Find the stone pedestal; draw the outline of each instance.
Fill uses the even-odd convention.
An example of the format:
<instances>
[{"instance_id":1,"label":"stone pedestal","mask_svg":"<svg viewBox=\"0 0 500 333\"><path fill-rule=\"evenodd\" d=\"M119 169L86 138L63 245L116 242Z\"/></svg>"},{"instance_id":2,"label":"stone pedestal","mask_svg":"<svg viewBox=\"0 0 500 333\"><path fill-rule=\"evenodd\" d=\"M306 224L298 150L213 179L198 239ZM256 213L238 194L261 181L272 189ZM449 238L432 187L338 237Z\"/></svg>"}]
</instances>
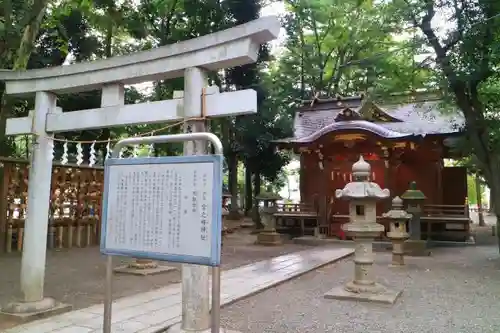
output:
<instances>
[{"instance_id":1,"label":"stone pedestal","mask_svg":"<svg viewBox=\"0 0 500 333\"><path fill-rule=\"evenodd\" d=\"M152 275L169 272L176 270L178 268L172 266L162 265L159 264L155 261L147 259L134 259L132 262L126 265L120 266L114 269L114 272L123 274L127 274L145 276Z\"/></svg>"},{"instance_id":2,"label":"stone pedestal","mask_svg":"<svg viewBox=\"0 0 500 333\"><path fill-rule=\"evenodd\" d=\"M404 192L401 197L406 203L408 213L413 214L409 224L410 228L410 239L405 242L405 254L411 256L428 256L432 254L427 248L427 241L421 240L421 218L423 202L427 199L423 192L417 189L416 181L412 181L410 184L409 189ZM427 235L428 239L431 235Z\"/></svg>"},{"instance_id":3,"label":"stone pedestal","mask_svg":"<svg viewBox=\"0 0 500 333\"><path fill-rule=\"evenodd\" d=\"M71 311L72 307L71 305L60 303L51 298L46 297L39 301L33 302L17 302L11 303L1 309L0 314L0 321L4 320L21 323L36 320L70 311Z\"/></svg>"},{"instance_id":4,"label":"stone pedestal","mask_svg":"<svg viewBox=\"0 0 500 333\"><path fill-rule=\"evenodd\" d=\"M404 257L405 253L404 245L406 238L401 237L401 239L394 235L389 235L392 233L388 233L388 237L391 238L392 242L392 258L391 267L401 267L405 266L405 265Z\"/></svg>"},{"instance_id":5,"label":"stone pedestal","mask_svg":"<svg viewBox=\"0 0 500 333\"><path fill-rule=\"evenodd\" d=\"M276 203L277 197L273 197L269 195L265 197L258 197L258 200L264 202L264 207L260 209L261 222L264 226L264 230L263 230L257 235L257 239L256 244L269 246L280 245L282 244L282 238L280 234L276 232L275 225L275 220L274 215L277 211Z\"/></svg>"},{"instance_id":6,"label":"stone pedestal","mask_svg":"<svg viewBox=\"0 0 500 333\"><path fill-rule=\"evenodd\" d=\"M278 245L282 245L282 239L281 234L278 233L274 230L264 230L257 235L257 239L256 244L263 245L271 246Z\"/></svg>"},{"instance_id":7,"label":"stone pedestal","mask_svg":"<svg viewBox=\"0 0 500 333\"><path fill-rule=\"evenodd\" d=\"M424 240L420 240L408 239L404 244L404 249L405 255L410 256L429 256L431 255L431 251L427 248L427 242Z\"/></svg>"},{"instance_id":8,"label":"stone pedestal","mask_svg":"<svg viewBox=\"0 0 500 333\"><path fill-rule=\"evenodd\" d=\"M337 286L323 296L328 299L351 300L371 302L390 304L394 304L397 299L401 294L403 290L393 290L375 281L372 270L373 261L373 251L372 247L373 239L385 228L380 225L376 225L372 230L371 238L369 234L370 230L366 230L361 238L354 236L354 241L356 245L354 262L355 268L354 279L342 286ZM352 235L352 232L347 233Z\"/></svg>"}]
</instances>

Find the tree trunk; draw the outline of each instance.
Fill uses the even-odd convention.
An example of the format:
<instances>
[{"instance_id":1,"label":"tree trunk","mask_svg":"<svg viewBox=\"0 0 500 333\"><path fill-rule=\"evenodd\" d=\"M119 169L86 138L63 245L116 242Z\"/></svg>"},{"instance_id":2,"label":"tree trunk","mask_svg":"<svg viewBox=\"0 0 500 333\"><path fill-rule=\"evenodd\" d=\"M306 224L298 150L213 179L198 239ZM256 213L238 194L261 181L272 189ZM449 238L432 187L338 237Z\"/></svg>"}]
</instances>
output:
<instances>
[{"instance_id":1,"label":"tree trunk","mask_svg":"<svg viewBox=\"0 0 500 333\"><path fill-rule=\"evenodd\" d=\"M478 218L478 222L479 226L485 226L485 223L482 208L482 195L481 184L479 176L476 173L475 177L475 181L476 193L477 200Z\"/></svg>"},{"instance_id":2,"label":"tree trunk","mask_svg":"<svg viewBox=\"0 0 500 333\"><path fill-rule=\"evenodd\" d=\"M23 31L21 39L15 55L13 56L14 60L12 66L12 70L24 70L26 69L34 47L35 41L38 35L40 28L49 0L35 0L30 10L25 14L31 18L23 29ZM7 118L12 114L4 90L2 93L0 100L0 155L4 156L8 156L12 153L12 149L5 135ZM8 45L8 46L15 50L15 46Z\"/></svg>"},{"instance_id":3,"label":"tree trunk","mask_svg":"<svg viewBox=\"0 0 500 333\"><path fill-rule=\"evenodd\" d=\"M252 210L253 204L252 177L252 173L250 169L246 163L245 164L245 216L250 216Z\"/></svg>"},{"instance_id":4,"label":"tree trunk","mask_svg":"<svg viewBox=\"0 0 500 333\"><path fill-rule=\"evenodd\" d=\"M489 212L490 214L494 214L495 210L495 204L494 200L493 191L490 190L489 195Z\"/></svg>"},{"instance_id":5,"label":"tree trunk","mask_svg":"<svg viewBox=\"0 0 500 333\"><path fill-rule=\"evenodd\" d=\"M227 156L228 170L228 182L229 188L231 195L231 200L230 211L227 219L234 220L238 220L240 217L239 211L238 196L238 160L235 154L231 154Z\"/></svg>"},{"instance_id":6,"label":"tree trunk","mask_svg":"<svg viewBox=\"0 0 500 333\"><path fill-rule=\"evenodd\" d=\"M12 70L25 70L27 67L28 61L31 56L44 14L49 0L35 0L30 11L27 11L26 15L31 18L23 29L22 35L16 54L12 56L13 59ZM6 134L6 120L11 114L11 106L5 93L4 88L0 92L0 156L9 157L13 154L13 148L5 134ZM0 249L5 249L4 245L6 229L5 230L6 225L4 223L0 223ZM3 180L4 176L4 169L0 167L0 179ZM16 49L15 45L5 45L7 48ZM6 54L3 56L11 56L11 54ZM0 200L5 200L5 198L1 198Z\"/></svg>"},{"instance_id":7,"label":"tree trunk","mask_svg":"<svg viewBox=\"0 0 500 333\"><path fill-rule=\"evenodd\" d=\"M262 229L264 227L263 226L260 220L259 207L259 203L256 198L259 195L261 186L261 179L260 172L256 172L252 175L254 176L253 183L254 196L253 217L253 221L255 222L257 230L258 229Z\"/></svg>"},{"instance_id":8,"label":"tree trunk","mask_svg":"<svg viewBox=\"0 0 500 333\"><path fill-rule=\"evenodd\" d=\"M496 229L497 245L500 253L500 209L495 209L496 223ZM500 197L498 196L494 196L494 206L496 207L500 207Z\"/></svg>"},{"instance_id":9,"label":"tree trunk","mask_svg":"<svg viewBox=\"0 0 500 333\"><path fill-rule=\"evenodd\" d=\"M496 227L497 245L500 253L500 231L499 233L500 225L500 196L497 194L500 193L500 164L495 163L496 158L492 158L489 165L485 165L487 166L485 174L487 180L490 187L492 200L493 198L492 204L494 208L494 212L496 217Z\"/></svg>"}]
</instances>

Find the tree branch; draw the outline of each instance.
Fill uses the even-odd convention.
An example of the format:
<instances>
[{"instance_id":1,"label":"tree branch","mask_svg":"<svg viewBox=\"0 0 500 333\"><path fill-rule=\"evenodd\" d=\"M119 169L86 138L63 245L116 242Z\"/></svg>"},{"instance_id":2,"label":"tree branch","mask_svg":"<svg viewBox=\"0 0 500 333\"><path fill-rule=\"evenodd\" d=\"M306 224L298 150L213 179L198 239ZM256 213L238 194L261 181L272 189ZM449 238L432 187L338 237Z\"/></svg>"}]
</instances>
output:
<instances>
[{"instance_id":1,"label":"tree branch","mask_svg":"<svg viewBox=\"0 0 500 333\"><path fill-rule=\"evenodd\" d=\"M437 62L452 85L458 82L457 76L452 66L449 58L447 54L447 50L442 46L437 37L437 36L431 26L431 22L435 15L434 0L426 0L426 12L423 18L421 23L416 22L416 18L414 17L415 22L420 28L424 34L427 38L429 43L433 48L436 54Z\"/></svg>"}]
</instances>

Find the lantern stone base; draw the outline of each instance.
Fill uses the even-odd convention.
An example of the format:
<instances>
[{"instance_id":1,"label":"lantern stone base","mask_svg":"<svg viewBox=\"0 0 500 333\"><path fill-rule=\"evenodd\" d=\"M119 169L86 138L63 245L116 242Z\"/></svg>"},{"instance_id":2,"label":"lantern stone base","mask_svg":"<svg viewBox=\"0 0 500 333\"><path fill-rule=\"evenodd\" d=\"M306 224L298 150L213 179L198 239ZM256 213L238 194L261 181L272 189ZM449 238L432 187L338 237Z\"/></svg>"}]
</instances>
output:
<instances>
[{"instance_id":1,"label":"lantern stone base","mask_svg":"<svg viewBox=\"0 0 500 333\"><path fill-rule=\"evenodd\" d=\"M376 283L370 286L364 286L357 288L353 281L343 286L339 286L334 288L325 294L324 297L328 299L346 300L390 304L394 304L399 296L402 294L402 290L392 290L378 283Z\"/></svg>"},{"instance_id":2,"label":"lantern stone base","mask_svg":"<svg viewBox=\"0 0 500 333\"><path fill-rule=\"evenodd\" d=\"M258 234L256 244L261 245L273 246L280 245L283 243L281 234L278 233L274 230L269 230L267 231L263 231Z\"/></svg>"},{"instance_id":3,"label":"lantern stone base","mask_svg":"<svg viewBox=\"0 0 500 333\"><path fill-rule=\"evenodd\" d=\"M73 310L71 305L58 302L51 298L47 297L37 302L17 302L9 304L0 310L0 321L10 321L18 323L22 323L61 314Z\"/></svg>"},{"instance_id":4,"label":"lantern stone base","mask_svg":"<svg viewBox=\"0 0 500 333\"><path fill-rule=\"evenodd\" d=\"M174 333L211 333L211 329L203 330L194 330L196 331L190 330L185 330L181 328L181 322L170 327L166 330L165 331L161 331L159 332ZM220 328L219 333L241 333L241 332L233 330L226 329L224 328Z\"/></svg>"},{"instance_id":5,"label":"lantern stone base","mask_svg":"<svg viewBox=\"0 0 500 333\"><path fill-rule=\"evenodd\" d=\"M174 267L165 265L159 265L156 261L141 259L136 259L128 264L115 268L113 272L117 273L144 276L155 275L157 274L170 272L175 270L178 268Z\"/></svg>"},{"instance_id":6,"label":"lantern stone base","mask_svg":"<svg viewBox=\"0 0 500 333\"><path fill-rule=\"evenodd\" d=\"M410 256L417 256L415 257L424 256L429 256L431 255L431 251L427 248L427 242L424 240L407 240L404 244L405 255Z\"/></svg>"},{"instance_id":7,"label":"lantern stone base","mask_svg":"<svg viewBox=\"0 0 500 333\"><path fill-rule=\"evenodd\" d=\"M404 267L405 265L404 257L405 253L405 248L404 246L405 242L408 238L404 235L400 236L401 235L393 235L395 234L389 232L388 235L392 242L392 261L390 265L388 266L393 267Z\"/></svg>"}]
</instances>

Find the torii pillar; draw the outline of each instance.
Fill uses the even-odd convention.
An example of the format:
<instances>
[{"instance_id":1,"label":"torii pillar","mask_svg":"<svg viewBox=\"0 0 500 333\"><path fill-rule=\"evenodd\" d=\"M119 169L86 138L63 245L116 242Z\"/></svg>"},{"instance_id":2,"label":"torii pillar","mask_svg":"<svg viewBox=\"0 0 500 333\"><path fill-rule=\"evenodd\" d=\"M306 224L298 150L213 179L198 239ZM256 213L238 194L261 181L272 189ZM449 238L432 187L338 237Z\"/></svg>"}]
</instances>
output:
<instances>
[{"instance_id":1,"label":"torii pillar","mask_svg":"<svg viewBox=\"0 0 500 333\"><path fill-rule=\"evenodd\" d=\"M34 135L34 143L28 189L28 209L21 269L21 299L2 308L0 315L15 319L28 319L66 310L70 307L45 296L44 289L49 203L52 161L52 151L51 136L56 133L143 124L175 122L188 118L201 117L201 106L202 90L205 86L205 70L213 71L252 63L257 60L260 44L268 42L277 38L281 27L277 16L268 16L223 31L143 52L86 63L24 71L0 71L0 81L5 81L5 93L9 95L36 95L35 109L32 116L7 119L6 135ZM209 306L208 269L186 264L183 270L183 320L181 325L171 329L183 332L206 332L210 331ZM121 93L124 85L156 80L176 78L186 76L184 98L148 103L124 105ZM257 96L253 89L222 93L213 93L206 96L204 116L211 118L257 113ZM103 108L68 112L56 112L56 94L75 93L99 89L113 94ZM206 153L206 146L196 151L188 149L193 153ZM202 130L199 121L188 125Z\"/></svg>"}]
</instances>

